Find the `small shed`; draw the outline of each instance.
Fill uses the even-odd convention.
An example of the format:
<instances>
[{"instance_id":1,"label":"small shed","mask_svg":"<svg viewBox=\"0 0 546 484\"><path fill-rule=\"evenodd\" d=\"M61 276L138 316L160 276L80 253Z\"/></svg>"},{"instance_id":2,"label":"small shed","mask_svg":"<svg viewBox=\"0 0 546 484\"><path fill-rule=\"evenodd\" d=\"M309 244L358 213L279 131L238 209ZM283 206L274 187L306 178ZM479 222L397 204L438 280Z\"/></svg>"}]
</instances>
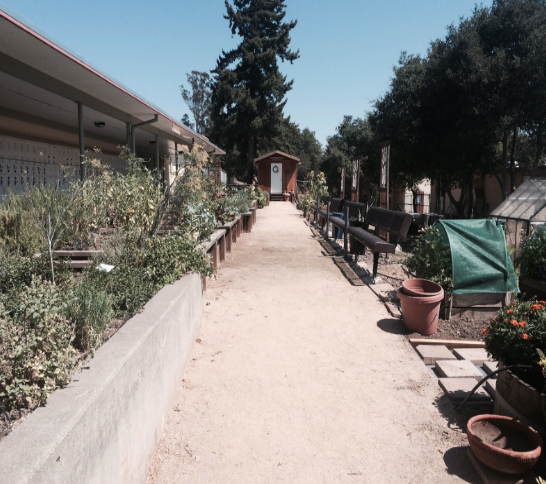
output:
<instances>
[{"instance_id":1,"label":"small shed","mask_svg":"<svg viewBox=\"0 0 546 484\"><path fill-rule=\"evenodd\" d=\"M258 180L259 188L268 192L272 195L272 201L277 195L278 199L282 199L282 194L292 192L297 195L297 188L296 175L300 160L295 157L279 151L274 151L258 158L254 160L258 166Z\"/></svg>"}]
</instances>

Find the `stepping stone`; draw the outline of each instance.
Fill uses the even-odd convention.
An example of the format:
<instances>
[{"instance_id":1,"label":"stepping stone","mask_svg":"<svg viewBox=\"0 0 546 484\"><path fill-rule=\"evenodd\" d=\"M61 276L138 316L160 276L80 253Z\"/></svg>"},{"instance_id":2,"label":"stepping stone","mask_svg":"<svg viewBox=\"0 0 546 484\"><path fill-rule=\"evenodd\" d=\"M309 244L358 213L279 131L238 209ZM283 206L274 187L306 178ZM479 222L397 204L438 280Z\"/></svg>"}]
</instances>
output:
<instances>
[{"instance_id":1,"label":"stepping stone","mask_svg":"<svg viewBox=\"0 0 546 484\"><path fill-rule=\"evenodd\" d=\"M439 360L455 360L457 359L446 346L442 345L419 345L415 348L418 353L423 359L426 365L435 364Z\"/></svg>"},{"instance_id":2,"label":"stepping stone","mask_svg":"<svg viewBox=\"0 0 546 484\"><path fill-rule=\"evenodd\" d=\"M497 364L499 364L495 361L487 361L482 364L483 369L487 375L489 375L495 371L498 370ZM496 375L491 378L497 379L497 375Z\"/></svg>"},{"instance_id":3,"label":"stepping stone","mask_svg":"<svg viewBox=\"0 0 546 484\"><path fill-rule=\"evenodd\" d=\"M435 367L440 376L448 378L474 378L478 381L483 378L482 374L478 368L470 361L466 360L440 360L436 362Z\"/></svg>"},{"instance_id":4,"label":"stepping stone","mask_svg":"<svg viewBox=\"0 0 546 484\"><path fill-rule=\"evenodd\" d=\"M477 383L476 378L439 378L438 382L440 386L449 397L456 403L461 403L472 390ZM482 387L479 387L469 400L469 402L478 403L485 403L490 402L490 397Z\"/></svg>"},{"instance_id":5,"label":"stepping stone","mask_svg":"<svg viewBox=\"0 0 546 484\"><path fill-rule=\"evenodd\" d=\"M512 475L501 473L490 468L481 463L476 457L469 446L467 449L467 455L470 461L482 480L484 484L536 484L536 479L531 470L522 475Z\"/></svg>"},{"instance_id":6,"label":"stepping stone","mask_svg":"<svg viewBox=\"0 0 546 484\"><path fill-rule=\"evenodd\" d=\"M485 349L486 348L461 348L457 349L454 349L454 354L460 359L465 360L469 360L476 365L481 365L486 361L490 360Z\"/></svg>"},{"instance_id":7,"label":"stepping stone","mask_svg":"<svg viewBox=\"0 0 546 484\"><path fill-rule=\"evenodd\" d=\"M379 284L371 285L370 288L383 302L391 300L391 296L395 302L398 298L394 289L390 284L386 283L381 283Z\"/></svg>"},{"instance_id":8,"label":"stepping stone","mask_svg":"<svg viewBox=\"0 0 546 484\"><path fill-rule=\"evenodd\" d=\"M496 382L498 382L494 379L488 379L485 384L485 388L486 390L493 399L495 399L496 395Z\"/></svg>"}]
</instances>

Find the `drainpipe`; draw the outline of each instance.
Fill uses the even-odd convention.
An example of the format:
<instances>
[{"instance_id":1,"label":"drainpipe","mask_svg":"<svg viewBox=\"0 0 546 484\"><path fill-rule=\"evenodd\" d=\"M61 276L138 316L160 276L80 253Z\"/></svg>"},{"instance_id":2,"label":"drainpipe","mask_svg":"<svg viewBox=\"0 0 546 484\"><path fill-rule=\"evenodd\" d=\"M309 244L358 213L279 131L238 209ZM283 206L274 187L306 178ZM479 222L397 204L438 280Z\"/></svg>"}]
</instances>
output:
<instances>
[{"instance_id":1,"label":"drainpipe","mask_svg":"<svg viewBox=\"0 0 546 484\"><path fill-rule=\"evenodd\" d=\"M158 121L158 115L156 114L153 119L134 124L131 127L131 149L134 155L136 150L135 147L136 142L135 137L135 128L154 123Z\"/></svg>"},{"instance_id":2,"label":"drainpipe","mask_svg":"<svg viewBox=\"0 0 546 484\"><path fill-rule=\"evenodd\" d=\"M126 145L128 149L131 145L131 125L128 121L126 124Z\"/></svg>"},{"instance_id":3,"label":"drainpipe","mask_svg":"<svg viewBox=\"0 0 546 484\"><path fill-rule=\"evenodd\" d=\"M81 102L77 102L78 112L78 122L79 138L80 160L80 176L82 182L85 178L85 152L84 139L83 116L83 107Z\"/></svg>"}]
</instances>

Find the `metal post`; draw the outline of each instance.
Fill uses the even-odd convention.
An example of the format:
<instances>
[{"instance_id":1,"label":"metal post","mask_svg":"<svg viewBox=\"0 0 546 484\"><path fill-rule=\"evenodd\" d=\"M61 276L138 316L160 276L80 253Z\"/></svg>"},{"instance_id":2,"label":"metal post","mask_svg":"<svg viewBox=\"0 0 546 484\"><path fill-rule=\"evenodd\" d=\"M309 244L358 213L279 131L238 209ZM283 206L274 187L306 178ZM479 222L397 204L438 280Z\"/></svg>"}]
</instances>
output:
<instances>
[{"instance_id":1,"label":"metal post","mask_svg":"<svg viewBox=\"0 0 546 484\"><path fill-rule=\"evenodd\" d=\"M344 238L344 247L345 257L349 256L348 255L348 236L349 216L349 207L345 207L345 217Z\"/></svg>"},{"instance_id":2,"label":"metal post","mask_svg":"<svg viewBox=\"0 0 546 484\"><path fill-rule=\"evenodd\" d=\"M135 157L136 155L136 145L135 132L134 127L132 127L131 132L131 152L132 152Z\"/></svg>"},{"instance_id":3,"label":"metal post","mask_svg":"<svg viewBox=\"0 0 546 484\"><path fill-rule=\"evenodd\" d=\"M328 241L329 238L329 226L330 210L330 206L331 202L329 200L327 203L326 226L326 236L325 236Z\"/></svg>"},{"instance_id":4,"label":"metal post","mask_svg":"<svg viewBox=\"0 0 546 484\"><path fill-rule=\"evenodd\" d=\"M78 110L78 122L79 138L80 160L80 176L82 182L85 178L85 153L84 138L83 115L83 107L81 102L77 102Z\"/></svg>"},{"instance_id":5,"label":"metal post","mask_svg":"<svg viewBox=\"0 0 546 484\"><path fill-rule=\"evenodd\" d=\"M130 148L131 144L131 125L128 121L126 124L126 145L128 149Z\"/></svg>"},{"instance_id":6,"label":"metal post","mask_svg":"<svg viewBox=\"0 0 546 484\"><path fill-rule=\"evenodd\" d=\"M175 143L175 168L176 176L178 176L179 167L178 162L178 145L176 141Z\"/></svg>"},{"instance_id":7,"label":"metal post","mask_svg":"<svg viewBox=\"0 0 546 484\"><path fill-rule=\"evenodd\" d=\"M319 197L317 200L315 216L315 227L318 228L318 226L320 203L321 198Z\"/></svg>"},{"instance_id":8,"label":"metal post","mask_svg":"<svg viewBox=\"0 0 546 484\"><path fill-rule=\"evenodd\" d=\"M159 172L160 166L160 157L159 140L158 135L155 135L155 139L156 155L156 161L157 169Z\"/></svg>"}]
</instances>

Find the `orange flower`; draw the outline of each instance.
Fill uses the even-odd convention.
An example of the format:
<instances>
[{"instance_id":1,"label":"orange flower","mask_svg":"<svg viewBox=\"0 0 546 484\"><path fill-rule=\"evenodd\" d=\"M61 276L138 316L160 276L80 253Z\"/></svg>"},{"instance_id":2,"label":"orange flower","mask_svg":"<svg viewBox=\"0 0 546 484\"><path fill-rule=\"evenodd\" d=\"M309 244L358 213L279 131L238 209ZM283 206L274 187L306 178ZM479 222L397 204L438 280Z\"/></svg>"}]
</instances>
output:
<instances>
[{"instance_id":1,"label":"orange flower","mask_svg":"<svg viewBox=\"0 0 546 484\"><path fill-rule=\"evenodd\" d=\"M511 325L514 326L518 326L518 321L516 320L511 320Z\"/></svg>"},{"instance_id":2,"label":"orange flower","mask_svg":"<svg viewBox=\"0 0 546 484\"><path fill-rule=\"evenodd\" d=\"M526 340L528 339L528 335L527 333L523 333L522 336L522 338Z\"/></svg>"},{"instance_id":3,"label":"orange flower","mask_svg":"<svg viewBox=\"0 0 546 484\"><path fill-rule=\"evenodd\" d=\"M526 323L525 321L521 321L520 323L519 321L519 326L523 328L526 324Z\"/></svg>"},{"instance_id":4,"label":"orange flower","mask_svg":"<svg viewBox=\"0 0 546 484\"><path fill-rule=\"evenodd\" d=\"M482 330L482 334L486 335L488 333L488 329L486 328Z\"/></svg>"},{"instance_id":5,"label":"orange flower","mask_svg":"<svg viewBox=\"0 0 546 484\"><path fill-rule=\"evenodd\" d=\"M539 301L540 304L545 305L546 305L546 301Z\"/></svg>"},{"instance_id":6,"label":"orange flower","mask_svg":"<svg viewBox=\"0 0 546 484\"><path fill-rule=\"evenodd\" d=\"M507 310L507 314L510 314L514 311L511 309L509 310Z\"/></svg>"},{"instance_id":7,"label":"orange flower","mask_svg":"<svg viewBox=\"0 0 546 484\"><path fill-rule=\"evenodd\" d=\"M531 309L538 310L542 309L542 306L538 304L533 304L532 306L531 304Z\"/></svg>"},{"instance_id":8,"label":"orange flower","mask_svg":"<svg viewBox=\"0 0 546 484\"><path fill-rule=\"evenodd\" d=\"M490 321L493 322L495 321L495 318L491 318Z\"/></svg>"}]
</instances>

